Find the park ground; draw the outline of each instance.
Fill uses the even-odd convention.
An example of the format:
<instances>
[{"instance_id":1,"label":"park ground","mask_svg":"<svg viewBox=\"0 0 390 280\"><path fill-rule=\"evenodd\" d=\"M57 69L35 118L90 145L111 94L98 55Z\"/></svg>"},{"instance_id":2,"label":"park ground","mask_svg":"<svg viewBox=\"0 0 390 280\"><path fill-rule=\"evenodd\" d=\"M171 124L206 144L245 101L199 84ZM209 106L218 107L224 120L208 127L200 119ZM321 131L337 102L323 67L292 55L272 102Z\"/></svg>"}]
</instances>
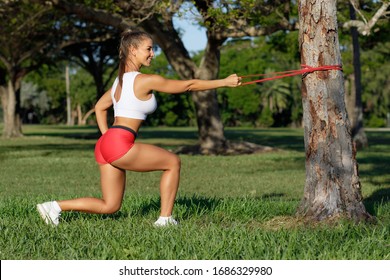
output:
<instances>
[{"instance_id":1,"label":"park ground","mask_svg":"<svg viewBox=\"0 0 390 280\"><path fill-rule=\"evenodd\" d=\"M161 229L154 228L153 223L159 213L159 172L141 173L127 172L127 186L122 209L114 215L94 215L79 213L63 213L60 226L55 228L45 225L35 210L36 204L47 200L74 198L84 196L100 196L99 175L93 156L94 145L99 134L95 126L80 127L27 125L22 128L25 136L17 139L0 139L0 258L4 260L17 259L94 259L128 259L149 260L158 259L183 260L258 259L281 260L306 259L389 260L390 198L390 129L367 129L369 147L358 152L357 156L365 206L370 214L376 217L376 224L355 224L348 222L308 224L294 214L302 197L305 180L305 155L302 129L277 128L267 129L239 128L227 128L225 134L229 140L238 141L242 140L277 148L279 150L265 153L235 156L212 156L182 155L182 177L174 212L181 226ZM196 128L145 128L140 131L138 141L157 145L172 150L184 145L194 145L198 142Z\"/></svg>"}]
</instances>

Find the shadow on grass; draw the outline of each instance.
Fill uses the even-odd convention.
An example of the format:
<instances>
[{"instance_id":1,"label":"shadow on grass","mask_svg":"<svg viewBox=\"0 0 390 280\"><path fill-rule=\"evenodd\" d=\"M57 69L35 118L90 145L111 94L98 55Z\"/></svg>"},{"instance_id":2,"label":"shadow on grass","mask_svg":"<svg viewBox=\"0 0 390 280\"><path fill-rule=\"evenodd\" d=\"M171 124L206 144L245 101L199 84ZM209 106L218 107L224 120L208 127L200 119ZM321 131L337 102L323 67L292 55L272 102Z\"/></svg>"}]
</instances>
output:
<instances>
[{"instance_id":1,"label":"shadow on grass","mask_svg":"<svg viewBox=\"0 0 390 280\"><path fill-rule=\"evenodd\" d=\"M26 136L35 136L54 137L59 137L71 139L87 139L85 140L92 139L96 139L96 140L101 136L100 132L96 131L86 132L69 132L59 133L58 131L48 132L50 131L44 132L45 131L39 132L35 132L25 133Z\"/></svg>"},{"instance_id":2,"label":"shadow on grass","mask_svg":"<svg viewBox=\"0 0 390 280\"><path fill-rule=\"evenodd\" d=\"M192 139L197 140L198 138L198 134L196 130L187 130L165 129L161 129L163 130L155 129L147 129L145 130L141 129L138 134L138 139L144 139L142 138L149 139L154 138L175 139L181 139L185 140Z\"/></svg>"},{"instance_id":3,"label":"shadow on grass","mask_svg":"<svg viewBox=\"0 0 390 280\"><path fill-rule=\"evenodd\" d=\"M178 215L181 219L188 219L205 215L209 215L217 210L221 205L221 209L224 209L226 202L232 200L240 202L242 200L246 200L246 198L226 198L202 197L194 195L195 196L183 197L178 198L175 203L175 207ZM150 213L158 213L160 209L160 197L155 197L144 203L138 208L134 208L133 210L121 210L113 214L107 214L99 215L99 219L104 220L118 220L125 219L129 217L145 217L150 215ZM371 215L376 216L376 212L379 204L389 203L390 199L390 188L385 188L375 192L369 197L364 200L364 202L366 209ZM79 220L88 219L92 214L73 212L66 212L61 218L68 222ZM263 199L270 200L275 199L275 202L282 203L280 199L285 195L282 193L272 193L257 197L250 198L260 203ZM276 216L276 218L271 220L270 223L274 224L275 220L282 219L284 227L288 221L295 222L301 218L294 215L290 216L282 215L284 216Z\"/></svg>"},{"instance_id":4,"label":"shadow on grass","mask_svg":"<svg viewBox=\"0 0 390 280\"><path fill-rule=\"evenodd\" d=\"M268 146L281 149L294 150L304 152L304 139L303 130L299 129L274 128L268 129L257 129L226 128L224 132L227 140L238 141L245 141L254 143L259 145ZM42 128L32 128L25 132L25 136L44 136L69 138L78 139L99 139L100 133L96 126L42 126ZM139 132L138 138L142 140L143 138L148 139L159 138L181 140L198 140L198 132L196 128L161 128L143 127ZM390 141L390 130L368 130L366 131L369 142L369 148L381 145L387 145Z\"/></svg>"},{"instance_id":5,"label":"shadow on grass","mask_svg":"<svg viewBox=\"0 0 390 280\"><path fill-rule=\"evenodd\" d=\"M374 216L377 216L377 210L378 204L385 204L389 203L390 199L390 188L384 188L376 191L370 196L366 198L363 202L366 208L367 212Z\"/></svg>"},{"instance_id":6,"label":"shadow on grass","mask_svg":"<svg viewBox=\"0 0 390 280\"><path fill-rule=\"evenodd\" d=\"M247 200L247 198L225 198L207 197L203 197L195 195L187 197L180 197L176 199L175 203L175 207L177 211L181 213L181 217L186 219L195 216L201 215L215 211L221 204L226 203L226 200L232 200L236 201ZM138 211L140 215L145 216L152 212L158 212L160 209L160 199L156 198L155 200L151 200L149 204L145 205ZM262 196L250 198L251 199L260 201L265 199L270 200L275 199L276 202L282 197L286 195L282 193L272 193L270 194L266 194Z\"/></svg>"},{"instance_id":7,"label":"shadow on grass","mask_svg":"<svg viewBox=\"0 0 390 280\"><path fill-rule=\"evenodd\" d=\"M193 195L195 196L179 197L175 202L175 207L177 215L179 215L181 219L188 219L212 213L222 205L237 202L246 202L248 198L227 198L205 197ZM144 202L143 202L139 208L135 207L131 210L120 210L113 214L107 214L99 215L99 219L106 220L119 220L131 217L145 217L150 215L150 213L159 213L160 209L160 197L156 197ZM91 214L76 212L65 212L61 218L68 222L83 219L87 219ZM269 194L266 194L262 196L249 198L252 200L261 202L262 200L266 199L267 201L275 199L276 202L280 201L281 196L282 197L286 195L282 193L273 193Z\"/></svg>"},{"instance_id":8,"label":"shadow on grass","mask_svg":"<svg viewBox=\"0 0 390 280\"><path fill-rule=\"evenodd\" d=\"M369 178L369 182L375 185L381 184L390 185L390 176L388 176L390 168L390 155L382 154L374 154L370 155L366 155L358 160L359 165L365 165L370 166L364 170L360 170L360 177L365 177Z\"/></svg>"},{"instance_id":9,"label":"shadow on grass","mask_svg":"<svg viewBox=\"0 0 390 280\"><path fill-rule=\"evenodd\" d=\"M247 198L226 198L204 197L193 195L195 196L179 197L175 202L175 208L181 219L188 219L212 213L222 204L226 204L226 201L234 200L235 202L243 200L247 200ZM145 217L153 213L158 213L160 209L160 197L156 197L142 203L139 208L136 207L131 210L121 210L113 214L107 214L99 215L99 219L106 220L118 220L125 219L129 217ZM390 188L385 188L377 191L363 201L367 211L373 216L377 216L377 212L378 204L387 204L390 200ZM87 219L91 214L75 212L65 212L61 218L68 222L83 219ZM260 196L251 198L249 198L260 202L263 200L273 200L282 203L282 198L286 195L282 193L271 193ZM282 216L286 219L291 219L295 221L298 218L294 215L291 216Z\"/></svg>"},{"instance_id":10,"label":"shadow on grass","mask_svg":"<svg viewBox=\"0 0 390 280\"><path fill-rule=\"evenodd\" d=\"M365 165L367 166L359 172L359 176L371 184L375 186L389 186L390 184L390 178L389 174L390 166L390 155L382 152L386 152L382 150L378 153L378 152L371 154L369 153L358 160L360 166ZM390 188L386 187L385 188L381 188L373 192L369 197L365 198L363 202L365 206L367 211L373 216L377 216L377 209L379 204L383 205L389 203L390 199ZM382 139L377 139L375 144L385 144Z\"/></svg>"},{"instance_id":11,"label":"shadow on grass","mask_svg":"<svg viewBox=\"0 0 390 280\"><path fill-rule=\"evenodd\" d=\"M367 129L366 132L368 139L368 141L369 147L379 145L389 145L390 141L390 129L386 129L372 130Z\"/></svg>"},{"instance_id":12,"label":"shadow on grass","mask_svg":"<svg viewBox=\"0 0 390 280\"><path fill-rule=\"evenodd\" d=\"M283 149L287 149L300 151L304 151L304 144L302 130L270 129L241 129L227 128L225 131L225 136L227 140L236 141L242 141L251 142L260 145ZM65 126L42 126L41 129L33 127L25 132L25 136L35 136L58 137L76 139L97 139L101 136L96 126L73 126L69 127ZM199 135L196 128L160 128L144 127L139 131L138 138L141 142L144 139L157 139L161 138L165 139L184 140L198 140Z\"/></svg>"},{"instance_id":13,"label":"shadow on grass","mask_svg":"<svg viewBox=\"0 0 390 280\"><path fill-rule=\"evenodd\" d=\"M27 151L38 151L47 152L54 151L52 152L59 151L89 151L94 150L95 144L87 144L89 143L81 144L77 144L71 143L73 144L44 144L26 145L22 145L8 146L3 150L10 151L18 151L22 150Z\"/></svg>"},{"instance_id":14,"label":"shadow on grass","mask_svg":"<svg viewBox=\"0 0 390 280\"><path fill-rule=\"evenodd\" d=\"M265 199L280 198L285 196L285 194L283 193L268 193L270 194L265 194L260 197L261 199Z\"/></svg>"},{"instance_id":15,"label":"shadow on grass","mask_svg":"<svg viewBox=\"0 0 390 280\"><path fill-rule=\"evenodd\" d=\"M227 130L225 133L227 139L237 141L245 141L254 143L260 145L276 148L289 150L293 150L301 152L305 151L304 150L304 142L303 133L298 130L274 129L241 129L237 130Z\"/></svg>"}]
</instances>

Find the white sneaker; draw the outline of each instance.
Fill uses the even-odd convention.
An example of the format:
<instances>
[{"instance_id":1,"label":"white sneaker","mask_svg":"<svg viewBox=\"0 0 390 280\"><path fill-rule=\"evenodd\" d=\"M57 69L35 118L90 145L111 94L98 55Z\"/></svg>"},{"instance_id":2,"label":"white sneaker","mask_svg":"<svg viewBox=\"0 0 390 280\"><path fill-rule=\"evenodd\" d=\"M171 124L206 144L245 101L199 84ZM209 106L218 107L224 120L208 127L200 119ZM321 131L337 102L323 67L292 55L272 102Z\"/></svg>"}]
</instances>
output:
<instances>
[{"instance_id":1,"label":"white sneaker","mask_svg":"<svg viewBox=\"0 0 390 280\"><path fill-rule=\"evenodd\" d=\"M178 223L174 218L173 220L172 216L166 217L161 217L160 215L159 219L153 224L157 227L162 227L174 225L178 225Z\"/></svg>"},{"instance_id":2,"label":"white sneaker","mask_svg":"<svg viewBox=\"0 0 390 280\"><path fill-rule=\"evenodd\" d=\"M42 204L37 204L37 209L40 215L46 223L54 226L58 226L59 222L60 213L61 211L57 209L61 209L56 201L52 201L50 202L46 202Z\"/></svg>"}]
</instances>

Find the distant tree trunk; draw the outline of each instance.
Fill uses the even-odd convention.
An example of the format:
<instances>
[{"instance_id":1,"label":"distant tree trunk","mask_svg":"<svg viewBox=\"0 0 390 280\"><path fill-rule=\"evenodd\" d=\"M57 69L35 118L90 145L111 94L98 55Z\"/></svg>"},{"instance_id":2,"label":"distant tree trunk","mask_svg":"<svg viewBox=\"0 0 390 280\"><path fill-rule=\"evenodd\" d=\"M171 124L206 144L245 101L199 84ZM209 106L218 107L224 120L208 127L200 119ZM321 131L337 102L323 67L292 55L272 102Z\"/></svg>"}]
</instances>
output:
<instances>
[{"instance_id":1,"label":"distant tree trunk","mask_svg":"<svg viewBox=\"0 0 390 280\"><path fill-rule=\"evenodd\" d=\"M360 46L358 38L359 35L356 27L351 27L351 32L353 51L354 80L354 87L350 88L355 90L351 92L351 96L354 96L354 109L351 116L350 115L352 130L352 138L355 143L357 148L362 148L368 146L368 141L363 125L363 109L361 97L362 93L361 76L360 50ZM356 20L356 13L354 7L349 3L350 17L351 20Z\"/></svg>"},{"instance_id":2,"label":"distant tree trunk","mask_svg":"<svg viewBox=\"0 0 390 280\"><path fill-rule=\"evenodd\" d=\"M20 79L13 79L9 79L6 85L0 85L1 105L2 103L3 112L4 124L2 136L6 138L20 137L23 136L22 132L18 100L20 99ZM14 80L15 82L11 81Z\"/></svg>"},{"instance_id":3,"label":"distant tree trunk","mask_svg":"<svg viewBox=\"0 0 390 280\"><path fill-rule=\"evenodd\" d=\"M353 126L353 122L355 110L355 106L356 100L355 102L356 97L355 90L355 80L354 82L355 77L353 73L352 73L347 76L345 76L344 82L345 100L348 117L350 121L351 125L352 128Z\"/></svg>"},{"instance_id":4,"label":"distant tree trunk","mask_svg":"<svg viewBox=\"0 0 390 280\"><path fill-rule=\"evenodd\" d=\"M297 213L313 220L322 220L343 217L359 221L366 220L372 217L367 213L362 201L361 186L359 178L356 156L356 150L353 146L349 123L344 100L344 91L343 76L340 71L333 70L329 71L320 71L309 74L303 79L302 90L304 134L306 157L306 180L303 199ZM340 65L341 59L339 47L336 12L336 0L299 0L300 39L301 63L309 66Z\"/></svg>"},{"instance_id":5,"label":"distant tree trunk","mask_svg":"<svg viewBox=\"0 0 390 280\"><path fill-rule=\"evenodd\" d=\"M81 106L82 105L78 104L76 106L76 110L77 114L76 112L77 118L77 125L82 125L82 111Z\"/></svg>"},{"instance_id":6,"label":"distant tree trunk","mask_svg":"<svg viewBox=\"0 0 390 280\"><path fill-rule=\"evenodd\" d=\"M219 110L216 90L207 90L209 91L194 92L192 95L196 110L200 144L200 152L203 154L222 154L226 152L227 144L224 134L224 130ZM219 48L223 41L214 40L209 38L205 52L199 68L196 74L196 78L207 80L217 79L220 61L220 53Z\"/></svg>"},{"instance_id":7,"label":"distant tree trunk","mask_svg":"<svg viewBox=\"0 0 390 280\"><path fill-rule=\"evenodd\" d=\"M74 124L72 116L71 100L70 89L70 83L69 70L69 66L67 63L65 70L66 91L66 100L67 118L67 125L70 126Z\"/></svg>"},{"instance_id":8,"label":"distant tree trunk","mask_svg":"<svg viewBox=\"0 0 390 280\"><path fill-rule=\"evenodd\" d=\"M83 114L82 109L80 104L77 104L75 112L75 114L74 114L77 118L77 125L86 125L87 121L87 120L95 111L95 109L93 108L88 111L83 117Z\"/></svg>"}]
</instances>

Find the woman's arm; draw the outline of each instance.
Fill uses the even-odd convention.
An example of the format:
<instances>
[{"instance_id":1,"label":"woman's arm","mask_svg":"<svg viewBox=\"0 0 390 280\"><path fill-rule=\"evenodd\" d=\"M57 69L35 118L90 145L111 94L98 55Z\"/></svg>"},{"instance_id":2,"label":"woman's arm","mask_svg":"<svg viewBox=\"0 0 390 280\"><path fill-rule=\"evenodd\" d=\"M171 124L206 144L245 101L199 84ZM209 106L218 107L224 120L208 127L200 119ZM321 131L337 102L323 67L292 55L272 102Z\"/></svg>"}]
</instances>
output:
<instances>
[{"instance_id":1,"label":"woman's arm","mask_svg":"<svg viewBox=\"0 0 390 280\"><path fill-rule=\"evenodd\" d=\"M107 118L107 111L112 105L111 93L111 89L110 89L102 95L102 96L98 101L95 106L95 110L96 118L98 125L99 129L103 135L108 129Z\"/></svg>"},{"instance_id":2,"label":"woman's arm","mask_svg":"<svg viewBox=\"0 0 390 280\"><path fill-rule=\"evenodd\" d=\"M229 76L224 79L210 80L202 80L198 79L186 80L174 80L166 79L161 76L157 75L148 75L146 74L141 76L142 83L140 83L141 91L144 92L149 92L153 90L166 93L173 94L181 93L189 91L200 91L219 88L222 87L238 87L241 83L241 78L234 74Z\"/></svg>"}]
</instances>

